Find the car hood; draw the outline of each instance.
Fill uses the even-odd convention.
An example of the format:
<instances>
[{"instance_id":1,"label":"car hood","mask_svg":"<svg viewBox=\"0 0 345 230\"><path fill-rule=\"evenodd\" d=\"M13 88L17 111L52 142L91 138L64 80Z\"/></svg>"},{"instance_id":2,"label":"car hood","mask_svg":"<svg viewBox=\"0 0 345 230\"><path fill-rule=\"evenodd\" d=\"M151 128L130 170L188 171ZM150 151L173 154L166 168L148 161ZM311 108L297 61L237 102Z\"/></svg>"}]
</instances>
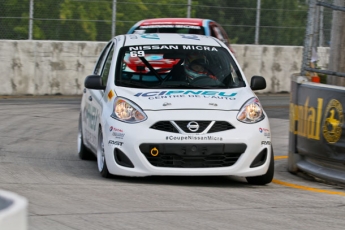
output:
<instances>
[{"instance_id":1,"label":"car hood","mask_svg":"<svg viewBox=\"0 0 345 230\"><path fill-rule=\"evenodd\" d=\"M247 100L256 96L249 88L219 89L217 90L203 89L141 89L133 88L117 87L115 91L118 96L128 99L135 103L144 110L163 110L186 109L197 109L220 110L239 110Z\"/></svg>"}]
</instances>

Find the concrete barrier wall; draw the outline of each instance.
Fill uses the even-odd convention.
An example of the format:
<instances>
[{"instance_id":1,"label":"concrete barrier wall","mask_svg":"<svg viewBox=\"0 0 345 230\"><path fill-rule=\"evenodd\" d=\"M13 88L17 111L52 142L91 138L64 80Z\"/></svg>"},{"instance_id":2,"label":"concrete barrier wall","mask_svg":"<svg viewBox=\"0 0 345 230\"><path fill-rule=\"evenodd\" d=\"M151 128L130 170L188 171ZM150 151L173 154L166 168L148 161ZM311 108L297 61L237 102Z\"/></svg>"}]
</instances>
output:
<instances>
[{"instance_id":1,"label":"concrete barrier wall","mask_svg":"<svg viewBox=\"0 0 345 230\"><path fill-rule=\"evenodd\" d=\"M91 74L98 56L106 43L107 42L82 42L60 41L26 41L0 40L0 68L3 72L0 76L0 95L53 95L57 94L68 95L77 95L82 93L84 79L87 75ZM267 88L258 93L268 93L290 92L290 76L294 73L299 73L301 68L303 47L295 46L276 46L254 45L232 45L236 52L236 57L240 65L241 65L248 80L254 75L260 75L266 78L267 84ZM327 60L321 60L322 65L327 65ZM327 48L320 52L327 54Z\"/></svg>"},{"instance_id":2,"label":"concrete barrier wall","mask_svg":"<svg viewBox=\"0 0 345 230\"><path fill-rule=\"evenodd\" d=\"M52 95L56 94L73 95L82 93L84 79L87 75L91 74L96 61L105 44L104 42L89 42L31 41L0 41L0 68L3 72L0 76L1 80L0 89L0 95L21 95L25 94L38 95Z\"/></svg>"}]
</instances>

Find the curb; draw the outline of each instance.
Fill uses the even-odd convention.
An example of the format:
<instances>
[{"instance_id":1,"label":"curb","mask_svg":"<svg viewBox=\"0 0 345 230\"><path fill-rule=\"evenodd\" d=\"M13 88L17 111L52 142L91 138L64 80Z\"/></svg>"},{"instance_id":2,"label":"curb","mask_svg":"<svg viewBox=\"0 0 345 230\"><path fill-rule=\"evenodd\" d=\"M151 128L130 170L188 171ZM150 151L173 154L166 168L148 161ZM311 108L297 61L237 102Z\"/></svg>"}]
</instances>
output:
<instances>
[{"instance_id":1,"label":"curb","mask_svg":"<svg viewBox=\"0 0 345 230\"><path fill-rule=\"evenodd\" d=\"M2 190L0 190L0 229L5 230L26 230L27 228L27 208L28 204L27 199L14 193Z\"/></svg>"}]
</instances>

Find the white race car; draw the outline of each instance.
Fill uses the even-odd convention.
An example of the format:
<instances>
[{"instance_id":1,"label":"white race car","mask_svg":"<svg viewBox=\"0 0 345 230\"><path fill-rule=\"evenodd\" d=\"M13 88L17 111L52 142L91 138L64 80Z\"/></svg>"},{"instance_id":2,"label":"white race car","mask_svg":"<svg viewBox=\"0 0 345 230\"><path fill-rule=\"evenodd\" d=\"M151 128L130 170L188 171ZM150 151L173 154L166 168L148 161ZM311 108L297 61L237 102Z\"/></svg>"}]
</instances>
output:
<instances>
[{"instance_id":1,"label":"white race car","mask_svg":"<svg viewBox=\"0 0 345 230\"><path fill-rule=\"evenodd\" d=\"M104 178L112 175L135 176L149 176L153 175L170 176L212 176L229 175L245 177L250 184L263 185L272 182L274 171L273 148L272 150L269 121L254 91L266 88L266 80L260 76L253 76L249 86L241 69L226 45L216 38L202 35L180 34L130 34L116 36L106 45L97 62L93 74L85 78L85 87L82 98L78 134L78 151L81 159L89 159L96 156L98 168Z\"/></svg>"}]
</instances>

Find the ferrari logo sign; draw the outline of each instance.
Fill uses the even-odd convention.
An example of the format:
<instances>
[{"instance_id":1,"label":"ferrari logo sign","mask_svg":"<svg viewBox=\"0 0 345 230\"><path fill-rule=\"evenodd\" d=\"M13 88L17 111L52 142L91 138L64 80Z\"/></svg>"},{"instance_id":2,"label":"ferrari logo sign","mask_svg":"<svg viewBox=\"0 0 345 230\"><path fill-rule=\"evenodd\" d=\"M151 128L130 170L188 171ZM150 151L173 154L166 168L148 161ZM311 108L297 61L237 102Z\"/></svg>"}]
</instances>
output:
<instances>
[{"instance_id":1,"label":"ferrari logo sign","mask_svg":"<svg viewBox=\"0 0 345 230\"><path fill-rule=\"evenodd\" d=\"M322 128L323 135L327 142L331 143L335 143L340 139L342 131L342 126L344 122L343 111L341 103L338 100L332 99L328 104L325 111L325 117Z\"/></svg>"}]
</instances>

